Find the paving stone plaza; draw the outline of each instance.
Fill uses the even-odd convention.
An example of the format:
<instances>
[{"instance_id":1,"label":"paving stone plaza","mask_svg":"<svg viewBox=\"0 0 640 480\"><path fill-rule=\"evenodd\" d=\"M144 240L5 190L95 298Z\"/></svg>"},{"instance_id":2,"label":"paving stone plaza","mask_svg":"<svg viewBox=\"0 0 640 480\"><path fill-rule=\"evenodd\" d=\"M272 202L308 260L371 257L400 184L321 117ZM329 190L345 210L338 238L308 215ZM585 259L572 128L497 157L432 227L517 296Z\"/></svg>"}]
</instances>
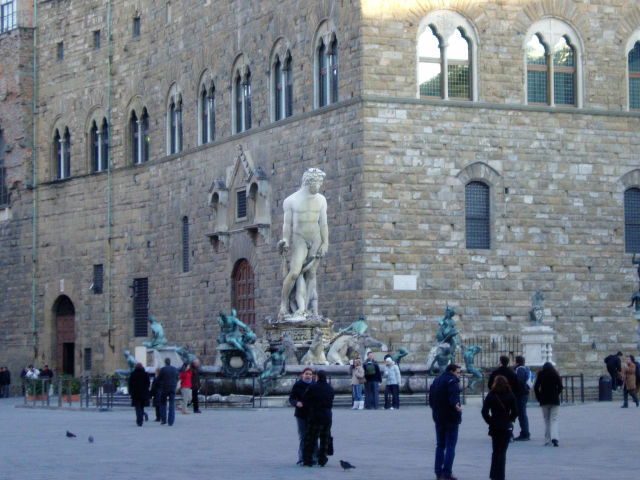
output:
<instances>
[{"instance_id":1,"label":"paving stone plaza","mask_svg":"<svg viewBox=\"0 0 640 480\"><path fill-rule=\"evenodd\" d=\"M336 452L326 467L303 468L295 465L297 444L293 410L289 408L250 409L207 409L200 415L178 415L172 428L151 421L139 429L132 408L119 407L107 412L60 409L16 408L23 403L21 398L0 399L0 423L2 427L2 447L0 451L0 479L16 480L112 478L117 479L255 479L433 479L434 430L429 407L414 406L392 411L354 411L344 408L334 409L333 435ZM507 453L507 479L530 480L541 479L594 480L603 478L638 479L638 463L630 443L635 441L640 420L640 408L621 409L620 393L615 393L613 402L592 403L564 406L560 410L560 448L543 447L543 422L540 409L530 404L529 416L532 433L532 441L512 443ZM477 403L464 408L453 474L462 480L488 479L491 450L490 440ZM344 472L338 465L341 458L357 466L355 471ZM77 438L66 438L67 429L76 434Z\"/></svg>"}]
</instances>

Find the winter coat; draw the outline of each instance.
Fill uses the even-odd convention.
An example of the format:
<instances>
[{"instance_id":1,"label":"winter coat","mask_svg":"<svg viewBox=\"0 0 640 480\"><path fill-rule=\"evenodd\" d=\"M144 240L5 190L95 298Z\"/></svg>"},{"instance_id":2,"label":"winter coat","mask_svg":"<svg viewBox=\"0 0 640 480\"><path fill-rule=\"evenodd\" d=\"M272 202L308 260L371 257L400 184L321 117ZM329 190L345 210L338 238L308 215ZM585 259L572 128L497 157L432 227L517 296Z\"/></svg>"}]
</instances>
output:
<instances>
[{"instance_id":1,"label":"winter coat","mask_svg":"<svg viewBox=\"0 0 640 480\"><path fill-rule=\"evenodd\" d=\"M636 390L636 364L629 359L627 359L622 367L621 377L624 383L624 388L627 390Z\"/></svg>"},{"instance_id":2,"label":"winter coat","mask_svg":"<svg viewBox=\"0 0 640 480\"><path fill-rule=\"evenodd\" d=\"M192 363L190 371L192 372L191 385L192 390L198 390L200 387L200 373L199 368L195 367Z\"/></svg>"},{"instance_id":3,"label":"winter coat","mask_svg":"<svg viewBox=\"0 0 640 480\"><path fill-rule=\"evenodd\" d=\"M507 380L511 388L512 393L517 397L523 394L521 387L514 370L508 367L504 366L500 366L490 374L488 382L488 387L490 391L494 380L496 376L500 375L504 376Z\"/></svg>"},{"instance_id":4,"label":"winter coat","mask_svg":"<svg viewBox=\"0 0 640 480\"><path fill-rule=\"evenodd\" d=\"M385 372L384 374L386 378L386 385L400 385L401 381L401 374L398 365L392 362L391 365L385 365Z\"/></svg>"},{"instance_id":5,"label":"winter coat","mask_svg":"<svg viewBox=\"0 0 640 480\"><path fill-rule=\"evenodd\" d=\"M460 404L460 398L459 379L452 373L446 371L434 380L429 391L429 404L432 410L432 418L436 424L454 426L461 423L461 414L455 406Z\"/></svg>"},{"instance_id":6,"label":"winter coat","mask_svg":"<svg viewBox=\"0 0 640 480\"><path fill-rule=\"evenodd\" d=\"M334 389L325 381L318 381L309 388L303 398L303 404L308 405L308 420L311 424L320 425L332 425L332 410L334 395Z\"/></svg>"},{"instance_id":7,"label":"winter coat","mask_svg":"<svg viewBox=\"0 0 640 480\"><path fill-rule=\"evenodd\" d=\"M304 396L308 390L314 382L307 383L300 379L293 386L289 396L289 402L291 406L295 407L294 417L307 419L308 415L308 407L303 400ZM297 407L296 405L298 401L303 402L303 407Z\"/></svg>"},{"instance_id":8,"label":"winter coat","mask_svg":"<svg viewBox=\"0 0 640 480\"><path fill-rule=\"evenodd\" d=\"M367 382L381 382L382 378L379 366L375 361L367 361L363 364L363 368L365 372L365 378ZM367 373L368 369L367 368L368 365L373 365L375 372L373 373Z\"/></svg>"},{"instance_id":9,"label":"winter coat","mask_svg":"<svg viewBox=\"0 0 640 480\"><path fill-rule=\"evenodd\" d=\"M516 399L513 393L509 392L496 393L490 390L484 401L481 412L485 421L489 426L489 435L512 430L512 423L517 418L518 412L516 403Z\"/></svg>"},{"instance_id":10,"label":"winter coat","mask_svg":"<svg viewBox=\"0 0 640 480\"><path fill-rule=\"evenodd\" d=\"M129 378L128 387L129 393L133 404L138 403L146 403L149 397L149 388L150 384L148 375L144 369L134 369Z\"/></svg>"},{"instance_id":11,"label":"winter coat","mask_svg":"<svg viewBox=\"0 0 640 480\"><path fill-rule=\"evenodd\" d=\"M177 385L179 378L179 373L178 369L171 365L165 365L160 371L157 378L158 384L159 389L163 392L169 393L176 391Z\"/></svg>"},{"instance_id":12,"label":"winter coat","mask_svg":"<svg viewBox=\"0 0 640 480\"><path fill-rule=\"evenodd\" d=\"M563 389L562 382L559 376L555 371L542 369L538 374L534 386L534 391L536 398L541 405L560 405L560 397Z\"/></svg>"},{"instance_id":13,"label":"winter coat","mask_svg":"<svg viewBox=\"0 0 640 480\"><path fill-rule=\"evenodd\" d=\"M358 366L351 366L350 370L351 372L351 384L354 385L359 385L364 383L365 381L365 376L364 369L361 364Z\"/></svg>"},{"instance_id":14,"label":"winter coat","mask_svg":"<svg viewBox=\"0 0 640 480\"><path fill-rule=\"evenodd\" d=\"M180 378L180 382L181 388L186 388L191 389L192 387L192 376L193 374L191 370L185 370L187 371L180 372L179 376Z\"/></svg>"}]
</instances>

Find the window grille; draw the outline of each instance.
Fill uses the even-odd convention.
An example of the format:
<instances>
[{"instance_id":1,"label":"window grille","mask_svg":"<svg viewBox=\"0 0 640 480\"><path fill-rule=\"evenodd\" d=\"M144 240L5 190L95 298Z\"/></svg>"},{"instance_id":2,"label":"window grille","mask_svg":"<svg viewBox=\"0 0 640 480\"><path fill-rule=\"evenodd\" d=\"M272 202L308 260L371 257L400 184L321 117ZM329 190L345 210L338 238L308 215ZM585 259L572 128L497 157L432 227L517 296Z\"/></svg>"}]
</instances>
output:
<instances>
[{"instance_id":1,"label":"window grille","mask_svg":"<svg viewBox=\"0 0 640 480\"><path fill-rule=\"evenodd\" d=\"M93 287L92 289L94 294L103 294L103 283L104 269L102 264L98 264L93 266Z\"/></svg>"},{"instance_id":2,"label":"window grille","mask_svg":"<svg viewBox=\"0 0 640 480\"><path fill-rule=\"evenodd\" d=\"M640 253L640 188L630 188L624 192L624 207L625 229L625 251L631 253Z\"/></svg>"},{"instance_id":3,"label":"window grille","mask_svg":"<svg viewBox=\"0 0 640 480\"><path fill-rule=\"evenodd\" d=\"M556 105L575 105L575 57L574 50L564 37L556 45L553 55L554 75L554 101Z\"/></svg>"},{"instance_id":4,"label":"window grille","mask_svg":"<svg viewBox=\"0 0 640 480\"><path fill-rule=\"evenodd\" d=\"M447 49L448 65L448 94L449 98L471 99L470 76L469 64L470 52L470 45L462 30L458 28L449 40L449 45Z\"/></svg>"},{"instance_id":5,"label":"window grille","mask_svg":"<svg viewBox=\"0 0 640 480\"><path fill-rule=\"evenodd\" d=\"M247 214L247 207L246 190L243 189L236 192L237 216L238 219L242 219L246 218Z\"/></svg>"},{"instance_id":6,"label":"window grille","mask_svg":"<svg viewBox=\"0 0 640 480\"><path fill-rule=\"evenodd\" d=\"M490 210L489 187L485 184L481 182L471 182L465 186L465 206L466 228L466 248L485 249L490 249Z\"/></svg>"},{"instance_id":7,"label":"window grille","mask_svg":"<svg viewBox=\"0 0 640 480\"><path fill-rule=\"evenodd\" d=\"M529 103L535 103L548 104L548 60L545 46L538 35L534 35L527 44L527 94Z\"/></svg>"},{"instance_id":8,"label":"window grille","mask_svg":"<svg viewBox=\"0 0 640 480\"><path fill-rule=\"evenodd\" d=\"M419 88L421 97L436 97L441 98L443 94L442 89L442 76L441 53L440 40L432 27L428 27L420 36L418 42L419 69L418 76Z\"/></svg>"},{"instance_id":9,"label":"window grille","mask_svg":"<svg viewBox=\"0 0 640 480\"><path fill-rule=\"evenodd\" d=\"M92 369L92 352L91 348L86 348L85 347L83 356L84 362L84 371L88 371Z\"/></svg>"},{"instance_id":10,"label":"window grille","mask_svg":"<svg viewBox=\"0 0 640 480\"><path fill-rule=\"evenodd\" d=\"M182 224L182 254L183 272L189 272L190 267L189 262L189 222L188 217L184 216Z\"/></svg>"},{"instance_id":11,"label":"window grille","mask_svg":"<svg viewBox=\"0 0 640 480\"><path fill-rule=\"evenodd\" d=\"M630 109L640 109L640 41L635 43L634 47L628 54L629 84L629 95Z\"/></svg>"},{"instance_id":12,"label":"window grille","mask_svg":"<svg viewBox=\"0 0 640 480\"><path fill-rule=\"evenodd\" d=\"M0 3L0 33L11 31L17 27L16 16L16 0L10 0L12 1L4 2Z\"/></svg>"},{"instance_id":13,"label":"window grille","mask_svg":"<svg viewBox=\"0 0 640 480\"><path fill-rule=\"evenodd\" d=\"M148 336L148 305L149 301L148 288L148 278L138 278L134 280L133 287L134 309L134 337L144 337Z\"/></svg>"}]
</instances>

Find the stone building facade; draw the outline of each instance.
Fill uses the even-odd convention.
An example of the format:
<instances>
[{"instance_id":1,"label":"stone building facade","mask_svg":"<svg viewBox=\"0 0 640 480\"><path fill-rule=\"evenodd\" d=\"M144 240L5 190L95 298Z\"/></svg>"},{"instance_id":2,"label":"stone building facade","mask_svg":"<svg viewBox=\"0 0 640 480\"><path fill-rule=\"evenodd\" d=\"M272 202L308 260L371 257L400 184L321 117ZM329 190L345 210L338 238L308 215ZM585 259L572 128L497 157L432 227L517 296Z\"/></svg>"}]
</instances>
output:
<instances>
[{"instance_id":1,"label":"stone building facade","mask_svg":"<svg viewBox=\"0 0 640 480\"><path fill-rule=\"evenodd\" d=\"M187 345L208 364L215 358L218 310L234 308L259 331L265 318L277 314L282 276L278 251L284 198L298 188L304 169L317 166L328 173L323 190L329 205L330 250L319 270L320 310L340 324L348 324L362 314L384 342L414 351L414 362L423 362L447 303L456 307L462 339L516 335L529 324L528 311L536 290L545 295L545 322L556 330L555 357L561 371L597 374L610 351L636 352L636 323L627 305L638 281L632 259L634 225L626 211L628 191L640 188L638 164L640 113L634 103L634 77L630 57L640 39L640 7L632 0L593 2L566 0L555 2L458 0L204 2L131 0L97 1L57 0L37 3L36 51L17 64L22 71L36 70L36 114L3 99L0 123L3 132L24 129L24 153L5 161L12 187L10 204L0 212L0 249L3 267L0 340L14 370L34 359L74 374L109 372L124 365L123 352L145 341L149 314L163 323L171 344ZM535 40L568 43L573 65L555 55L543 74L552 86L548 105L530 99L540 65L526 59ZM470 184L486 192L486 245L471 248ZM419 81L424 72L453 65L467 72L466 79L441 74L439 84ZM438 41L440 58L420 55L424 32ZM19 54L8 35L2 34L0 48ZM560 81L571 77L571 105ZM466 41L466 64L453 47ZM20 29L26 44L34 30ZM35 156L28 148L35 131Z\"/></svg>"}]
</instances>

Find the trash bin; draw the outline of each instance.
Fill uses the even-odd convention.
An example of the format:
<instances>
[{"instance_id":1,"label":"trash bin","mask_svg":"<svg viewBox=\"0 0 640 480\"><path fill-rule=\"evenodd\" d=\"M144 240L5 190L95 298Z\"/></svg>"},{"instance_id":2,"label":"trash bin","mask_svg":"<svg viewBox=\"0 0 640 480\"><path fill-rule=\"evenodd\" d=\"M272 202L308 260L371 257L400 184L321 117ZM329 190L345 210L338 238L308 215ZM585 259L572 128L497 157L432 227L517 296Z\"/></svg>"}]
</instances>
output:
<instances>
[{"instance_id":1,"label":"trash bin","mask_svg":"<svg viewBox=\"0 0 640 480\"><path fill-rule=\"evenodd\" d=\"M599 379L599 401L612 401L612 389L611 378L606 376L601 376Z\"/></svg>"}]
</instances>

